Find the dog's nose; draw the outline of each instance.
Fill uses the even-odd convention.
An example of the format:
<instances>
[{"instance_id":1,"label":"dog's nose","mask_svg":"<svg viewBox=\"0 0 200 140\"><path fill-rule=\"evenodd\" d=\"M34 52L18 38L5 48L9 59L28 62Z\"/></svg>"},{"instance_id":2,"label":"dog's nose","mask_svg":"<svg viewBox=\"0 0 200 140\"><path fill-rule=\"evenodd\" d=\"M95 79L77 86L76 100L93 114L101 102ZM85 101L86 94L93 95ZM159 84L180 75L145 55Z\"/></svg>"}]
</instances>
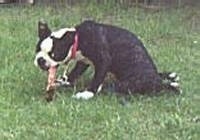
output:
<instances>
[{"instance_id":1,"label":"dog's nose","mask_svg":"<svg viewBox=\"0 0 200 140\"><path fill-rule=\"evenodd\" d=\"M47 64L46 60L41 57L37 59L37 63L40 68L47 71L48 70L50 66L48 65Z\"/></svg>"}]
</instances>

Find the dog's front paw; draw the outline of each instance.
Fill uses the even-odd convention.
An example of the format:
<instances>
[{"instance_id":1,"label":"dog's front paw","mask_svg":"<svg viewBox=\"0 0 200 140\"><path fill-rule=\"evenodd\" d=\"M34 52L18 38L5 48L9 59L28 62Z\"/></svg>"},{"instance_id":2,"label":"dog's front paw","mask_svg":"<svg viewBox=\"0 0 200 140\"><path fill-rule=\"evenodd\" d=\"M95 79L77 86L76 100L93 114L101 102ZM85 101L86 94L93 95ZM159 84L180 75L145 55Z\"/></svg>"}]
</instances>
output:
<instances>
[{"instance_id":1,"label":"dog's front paw","mask_svg":"<svg viewBox=\"0 0 200 140\"><path fill-rule=\"evenodd\" d=\"M61 77L57 79L56 80L55 82L56 86L59 86L57 87L62 86L71 86L71 83L68 81L68 77L67 76L63 76Z\"/></svg>"},{"instance_id":2,"label":"dog's front paw","mask_svg":"<svg viewBox=\"0 0 200 140\"><path fill-rule=\"evenodd\" d=\"M82 99L86 100L91 99L94 95L94 93L90 91L82 91L84 92L79 92L72 96L72 98L78 99Z\"/></svg>"}]
</instances>

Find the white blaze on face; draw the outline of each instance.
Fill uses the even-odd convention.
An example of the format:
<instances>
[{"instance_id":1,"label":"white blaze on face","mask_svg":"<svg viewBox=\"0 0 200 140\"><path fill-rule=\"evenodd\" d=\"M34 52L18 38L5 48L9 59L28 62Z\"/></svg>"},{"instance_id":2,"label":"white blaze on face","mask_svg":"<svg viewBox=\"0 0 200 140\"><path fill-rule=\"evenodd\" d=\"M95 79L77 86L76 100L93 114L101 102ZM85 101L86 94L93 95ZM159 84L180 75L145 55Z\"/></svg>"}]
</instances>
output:
<instances>
[{"instance_id":1,"label":"white blaze on face","mask_svg":"<svg viewBox=\"0 0 200 140\"><path fill-rule=\"evenodd\" d=\"M37 67L38 65L37 59L38 60L40 58L42 58L46 60L46 64L44 65L49 66L56 66L58 63L52 59L50 57L48 54L52 49L53 47L53 40L49 37L48 37L42 41L40 45L41 51L37 53L35 58L34 63Z\"/></svg>"},{"instance_id":2,"label":"white blaze on face","mask_svg":"<svg viewBox=\"0 0 200 140\"><path fill-rule=\"evenodd\" d=\"M42 58L46 60L46 64L44 65L49 66L56 66L56 65L64 63L70 60L72 52L71 53L72 47L71 45L71 47L68 53L68 54L64 60L60 62L58 62L54 60L50 57L48 53L52 51L53 45L53 39L50 37L48 37L42 41L40 45L40 47L41 51L37 53L35 58L34 63L37 67L38 65L37 59ZM63 28L57 31L52 32L51 35L52 37L57 38L59 39L63 37L63 35L67 32L74 32L77 30L74 28Z\"/></svg>"},{"instance_id":3,"label":"white blaze on face","mask_svg":"<svg viewBox=\"0 0 200 140\"><path fill-rule=\"evenodd\" d=\"M47 53L51 51L53 46L53 40L49 37L48 37L42 41L40 47L42 51Z\"/></svg>"}]
</instances>

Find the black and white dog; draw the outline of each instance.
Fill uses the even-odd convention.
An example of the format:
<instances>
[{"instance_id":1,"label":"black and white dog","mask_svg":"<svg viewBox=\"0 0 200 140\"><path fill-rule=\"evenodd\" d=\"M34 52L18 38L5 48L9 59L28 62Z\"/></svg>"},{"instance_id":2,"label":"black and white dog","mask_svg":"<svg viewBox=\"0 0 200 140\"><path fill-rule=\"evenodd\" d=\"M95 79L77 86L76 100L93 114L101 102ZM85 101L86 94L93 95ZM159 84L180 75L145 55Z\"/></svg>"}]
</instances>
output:
<instances>
[{"instance_id":1,"label":"black and white dog","mask_svg":"<svg viewBox=\"0 0 200 140\"><path fill-rule=\"evenodd\" d=\"M92 80L85 91L76 93L73 97L87 99L92 98L95 94L99 92L103 84L103 82L108 72L113 74L116 80L114 81L116 93L128 94L141 93L145 93L149 94L154 93L158 93L162 90L171 90L179 93L179 82L178 84L179 77L174 73L158 73L157 69L147 51L141 41L132 33L124 29L109 25L97 23L93 21L85 21L74 28L64 28L54 32L51 31L46 23L39 22L38 27L39 41L36 50L35 65L39 66L42 70L47 70L51 67L57 67L62 64L67 64L70 60L75 59L76 61L76 65L68 75L64 75L63 78L56 80L62 84L73 85L76 79L87 69L90 64L93 64L95 72Z\"/></svg>"}]
</instances>

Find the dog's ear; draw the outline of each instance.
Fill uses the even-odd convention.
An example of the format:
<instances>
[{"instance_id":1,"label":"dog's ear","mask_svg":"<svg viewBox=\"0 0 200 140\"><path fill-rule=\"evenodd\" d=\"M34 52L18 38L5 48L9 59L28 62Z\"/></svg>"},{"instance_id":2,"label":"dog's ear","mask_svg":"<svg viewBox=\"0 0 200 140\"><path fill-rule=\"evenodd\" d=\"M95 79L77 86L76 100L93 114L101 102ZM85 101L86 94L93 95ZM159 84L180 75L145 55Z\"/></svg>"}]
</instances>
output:
<instances>
[{"instance_id":1,"label":"dog's ear","mask_svg":"<svg viewBox=\"0 0 200 140\"><path fill-rule=\"evenodd\" d=\"M47 23L46 23L43 21L39 21L38 24L38 35L41 40L47 37L51 34L51 31L48 26Z\"/></svg>"}]
</instances>

